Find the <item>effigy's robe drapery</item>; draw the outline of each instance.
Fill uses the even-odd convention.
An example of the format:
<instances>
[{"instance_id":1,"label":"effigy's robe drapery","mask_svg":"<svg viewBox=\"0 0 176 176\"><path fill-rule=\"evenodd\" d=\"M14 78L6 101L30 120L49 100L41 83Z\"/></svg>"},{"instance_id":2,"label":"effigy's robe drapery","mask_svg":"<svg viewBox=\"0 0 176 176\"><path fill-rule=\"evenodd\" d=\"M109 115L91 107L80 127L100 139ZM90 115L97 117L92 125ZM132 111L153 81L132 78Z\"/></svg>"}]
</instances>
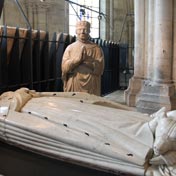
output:
<instances>
[{"instance_id":1,"label":"effigy's robe drapery","mask_svg":"<svg viewBox=\"0 0 176 176\"><path fill-rule=\"evenodd\" d=\"M122 105L110 102L100 97L84 93L73 93L69 92L63 93L37 93L23 89L18 91L5 93L0 98L0 138L6 142L37 153L61 160L68 161L76 164L83 165L97 169L115 173L119 173L119 171L136 175L145 175L146 170L150 170L149 161L153 156L153 151L152 149L154 141L153 133L148 124L149 116L136 112L129 111Z\"/></svg>"},{"instance_id":2,"label":"effigy's robe drapery","mask_svg":"<svg viewBox=\"0 0 176 176\"><path fill-rule=\"evenodd\" d=\"M104 66L104 57L103 52L99 46L98 46L94 43L89 42L85 44L79 41L76 41L67 47L64 53L62 63L62 77L64 84L64 91L67 92L86 92L91 94L100 95L101 93L101 75L103 74ZM83 46L85 47L85 52L86 50L85 57L84 55L85 59L82 63L79 64L75 63L76 55L80 51Z\"/></svg>"}]
</instances>

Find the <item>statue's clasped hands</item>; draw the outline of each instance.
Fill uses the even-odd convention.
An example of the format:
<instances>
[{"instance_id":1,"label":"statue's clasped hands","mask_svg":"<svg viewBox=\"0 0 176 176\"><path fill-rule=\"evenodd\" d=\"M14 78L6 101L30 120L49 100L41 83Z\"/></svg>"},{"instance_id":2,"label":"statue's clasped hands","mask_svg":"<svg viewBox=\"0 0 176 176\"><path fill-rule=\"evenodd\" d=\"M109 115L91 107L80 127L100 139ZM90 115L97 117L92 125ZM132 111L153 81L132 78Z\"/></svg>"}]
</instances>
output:
<instances>
[{"instance_id":1,"label":"statue's clasped hands","mask_svg":"<svg viewBox=\"0 0 176 176\"><path fill-rule=\"evenodd\" d=\"M83 47L82 45L80 49L79 47L77 51L75 51L74 63L76 64L79 64L83 62L85 60L86 56L86 48L83 44Z\"/></svg>"}]
</instances>

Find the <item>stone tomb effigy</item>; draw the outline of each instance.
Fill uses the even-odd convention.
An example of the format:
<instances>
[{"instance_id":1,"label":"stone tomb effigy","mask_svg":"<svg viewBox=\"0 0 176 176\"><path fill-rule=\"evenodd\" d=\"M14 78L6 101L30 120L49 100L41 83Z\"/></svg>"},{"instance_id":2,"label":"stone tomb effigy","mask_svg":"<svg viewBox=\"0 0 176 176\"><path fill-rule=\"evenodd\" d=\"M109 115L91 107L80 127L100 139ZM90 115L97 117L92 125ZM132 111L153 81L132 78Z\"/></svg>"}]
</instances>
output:
<instances>
[{"instance_id":1,"label":"stone tomb effigy","mask_svg":"<svg viewBox=\"0 0 176 176\"><path fill-rule=\"evenodd\" d=\"M129 109L120 104L108 101L106 99L85 93L67 92L63 93L59 92L37 92L24 88L13 92L7 92L1 95L0 100L0 138L4 142L35 153L49 157L87 167L105 171L110 173L119 174L119 171L123 173L135 175L158 176L164 176L169 175L174 176L176 172L175 168L176 158L176 111L166 112L165 107L151 116L137 112L128 111Z\"/></svg>"}]
</instances>

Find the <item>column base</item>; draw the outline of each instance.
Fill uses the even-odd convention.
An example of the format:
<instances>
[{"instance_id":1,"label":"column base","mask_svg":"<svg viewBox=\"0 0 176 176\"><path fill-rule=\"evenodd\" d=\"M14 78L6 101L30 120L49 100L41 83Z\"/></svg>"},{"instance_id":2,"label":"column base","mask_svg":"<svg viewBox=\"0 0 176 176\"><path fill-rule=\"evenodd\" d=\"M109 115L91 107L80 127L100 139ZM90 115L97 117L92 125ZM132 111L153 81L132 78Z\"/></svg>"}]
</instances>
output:
<instances>
[{"instance_id":1,"label":"column base","mask_svg":"<svg viewBox=\"0 0 176 176\"><path fill-rule=\"evenodd\" d=\"M129 85L127 89L127 90L124 91L124 95L126 104L131 107L135 107L136 105L136 99L141 89L143 81L143 79L139 78L137 78L133 76L129 81Z\"/></svg>"},{"instance_id":2,"label":"column base","mask_svg":"<svg viewBox=\"0 0 176 176\"><path fill-rule=\"evenodd\" d=\"M168 111L171 110L176 109L176 96L174 95L175 91L175 87L174 84L167 84L155 83L151 81L147 80L145 81L144 82L141 91L137 99L136 104L136 108L139 112L151 114L159 110L160 108L165 107Z\"/></svg>"}]
</instances>

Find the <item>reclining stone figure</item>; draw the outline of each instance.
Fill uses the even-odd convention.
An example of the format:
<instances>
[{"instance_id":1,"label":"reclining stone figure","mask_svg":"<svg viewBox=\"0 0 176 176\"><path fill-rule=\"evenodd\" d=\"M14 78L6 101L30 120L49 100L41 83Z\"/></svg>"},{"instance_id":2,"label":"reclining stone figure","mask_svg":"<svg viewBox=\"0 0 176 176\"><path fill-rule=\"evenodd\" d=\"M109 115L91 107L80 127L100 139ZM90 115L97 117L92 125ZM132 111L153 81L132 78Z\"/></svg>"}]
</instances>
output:
<instances>
[{"instance_id":1,"label":"reclining stone figure","mask_svg":"<svg viewBox=\"0 0 176 176\"><path fill-rule=\"evenodd\" d=\"M60 160L69 161L73 163L100 170L116 173L122 172L127 174L153 176L165 176L169 175L176 176L176 128L175 111L168 112L163 108L151 116L137 112L132 111L120 104L108 101L104 98L85 93L69 92L37 92L24 88L13 92L9 92L3 93L0 97L0 139L5 142L33 152Z\"/></svg>"}]
</instances>

